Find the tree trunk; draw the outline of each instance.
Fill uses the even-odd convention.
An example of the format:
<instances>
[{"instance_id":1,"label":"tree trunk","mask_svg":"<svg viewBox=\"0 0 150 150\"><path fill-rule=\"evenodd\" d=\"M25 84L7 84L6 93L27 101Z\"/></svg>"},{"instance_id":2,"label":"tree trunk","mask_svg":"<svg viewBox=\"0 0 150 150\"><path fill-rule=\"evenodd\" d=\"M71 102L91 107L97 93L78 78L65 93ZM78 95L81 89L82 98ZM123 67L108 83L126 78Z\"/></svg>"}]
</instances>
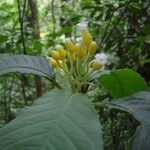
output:
<instances>
[{"instance_id":1,"label":"tree trunk","mask_svg":"<svg viewBox=\"0 0 150 150\"><path fill-rule=\"evenodd\" d=\"M28 4L30 11L30 18L29 22L31 27L32 27L33 31L32 29L32 34L33 38L38 40L39 38L40 40L40 33L39 22L38 13L37 4L35 0L28 0ZM35 78L35 83L37 95L37 98L42 96L42 78L39 76L35 75L34 80Z\"/></svg>"}]
</instances>

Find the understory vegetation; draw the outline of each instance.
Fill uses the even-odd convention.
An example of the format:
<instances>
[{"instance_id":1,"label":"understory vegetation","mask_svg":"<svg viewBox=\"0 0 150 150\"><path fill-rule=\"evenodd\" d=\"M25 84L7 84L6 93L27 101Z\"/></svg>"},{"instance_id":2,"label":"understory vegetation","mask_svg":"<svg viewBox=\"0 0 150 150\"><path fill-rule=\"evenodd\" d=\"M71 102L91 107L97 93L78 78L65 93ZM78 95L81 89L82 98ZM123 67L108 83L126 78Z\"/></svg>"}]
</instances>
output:
<instances>
[{"instance_id":1,"label":"understory vegetation","mask_svg":"<svg viewBox=\"0 0 150 150\"><path fill-rule=\"evenodd\" d=\"M0 150L104 150L150 150L150 56L150 0L60 0L1 0L0 3Z\"/></svg>"}]
</instances>

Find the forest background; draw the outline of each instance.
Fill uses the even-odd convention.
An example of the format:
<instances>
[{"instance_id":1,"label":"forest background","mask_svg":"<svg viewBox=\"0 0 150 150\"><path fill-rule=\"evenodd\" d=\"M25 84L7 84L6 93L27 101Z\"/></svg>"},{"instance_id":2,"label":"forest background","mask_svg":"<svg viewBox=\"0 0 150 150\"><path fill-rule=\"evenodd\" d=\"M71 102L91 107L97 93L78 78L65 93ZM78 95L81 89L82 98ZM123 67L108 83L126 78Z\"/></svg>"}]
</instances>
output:
<instances>
[{"instance_id":1,"label":"forest background","mask_svg":"<svg viewBox=\"0 0 150 150\"><path fill-rule=\"evenodd\" d=\"M130 68L141 74L149 84L150 80L150 26L149 22L150 10L150 0L69 0L23 0L4 0L0 2L0 54L16 54L39 55L47 55L47 51L54 48L58 44L63 44L66 38L71 36L73 39L80 40L80 33L77 29L77 24L83 21L88 21L89 29L92 34L94 39L97 43L97 52L104 52L110 55L110 63L108 67L110 69ZM46 92L53 88L53 85L50 86L47 80L38 76L10 73L11 74L4 75L0 77L0 126L3 126L14 118L20 109L27 105L32 105L35 99L41 96ZM118 147L124 147L124 143L129 135L134 133L130 131L125 136L121 136L119 126L124 123L122 118L114 127L115 130L111 133L107 132L107 129L112 125L107 123L110 122L106 119L102 120L104 126L105 134L104 134L106 146L105 147L109 149L113 144ZM95 90L92 94L93 99L103 98L107 95L106 91L99 91ZM118 138L112 144L110 138L113 135L113 139ZM136 124L135 122L133 129L135 131ZM103 115L109 115L106 111ZM105 94L98 95L100 92ZM116 120L115 119L113 123L114 125Z\"/></svg>"}]
</instances>

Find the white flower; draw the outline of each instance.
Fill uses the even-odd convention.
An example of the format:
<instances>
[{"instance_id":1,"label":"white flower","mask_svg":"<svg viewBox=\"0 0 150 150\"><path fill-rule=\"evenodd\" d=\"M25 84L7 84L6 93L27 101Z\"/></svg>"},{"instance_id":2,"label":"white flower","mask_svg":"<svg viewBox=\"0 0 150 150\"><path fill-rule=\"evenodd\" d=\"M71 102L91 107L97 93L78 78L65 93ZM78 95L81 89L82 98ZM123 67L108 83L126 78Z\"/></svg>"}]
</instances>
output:
<instances>
[{"instance_id":1,"label":"white flower","mask_svg":"<svg viewBox=\"0 0 150 150\"><path fill-rule=\"evenodd\" d=\"M87 21L83 21L83 22L77 24L78 28L82 31L87 29L88 25L88 22Z\"/></svg>"},{"instance_id":2,"label":"white flower","mask_svg":"<svg viewBox=\"0 0 150 150\"><path fill-rule=\"evenodd\" d=\"M107 64L108 56L104 53L99 53L95 55L95 58L97 63L102 65L106 65Z\"/></svg>"}]
</instances>

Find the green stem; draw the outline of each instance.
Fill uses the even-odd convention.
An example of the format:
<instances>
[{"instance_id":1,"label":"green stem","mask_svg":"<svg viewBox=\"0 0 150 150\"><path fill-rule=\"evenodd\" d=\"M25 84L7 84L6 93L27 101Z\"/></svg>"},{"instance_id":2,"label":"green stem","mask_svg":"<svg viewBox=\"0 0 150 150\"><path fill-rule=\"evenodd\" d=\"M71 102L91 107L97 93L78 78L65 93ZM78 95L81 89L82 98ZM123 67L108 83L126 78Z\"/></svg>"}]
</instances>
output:
<instances>
[{"instance_id":1,"label":"green stem","mask_svg":"<svg viewBox=\"0 0 150 150\"><path fill-rule=\"evenodd\" d=\"M83 78L84 79L92 73L95 71L92 70L86 74Z\"/></svg>"},{"instance_id":2,"label":"green stem","mask_svg":"<svg viewBox=\"0 0 150 150\"><path fill-rule=\"evenodd\" d=\"M53 82L53 85L59 89L63 89L62 88L59 84L60 83L58 83L54 80L48 78L48 79L52 84Z\"/></svg>"}]
</instances>

